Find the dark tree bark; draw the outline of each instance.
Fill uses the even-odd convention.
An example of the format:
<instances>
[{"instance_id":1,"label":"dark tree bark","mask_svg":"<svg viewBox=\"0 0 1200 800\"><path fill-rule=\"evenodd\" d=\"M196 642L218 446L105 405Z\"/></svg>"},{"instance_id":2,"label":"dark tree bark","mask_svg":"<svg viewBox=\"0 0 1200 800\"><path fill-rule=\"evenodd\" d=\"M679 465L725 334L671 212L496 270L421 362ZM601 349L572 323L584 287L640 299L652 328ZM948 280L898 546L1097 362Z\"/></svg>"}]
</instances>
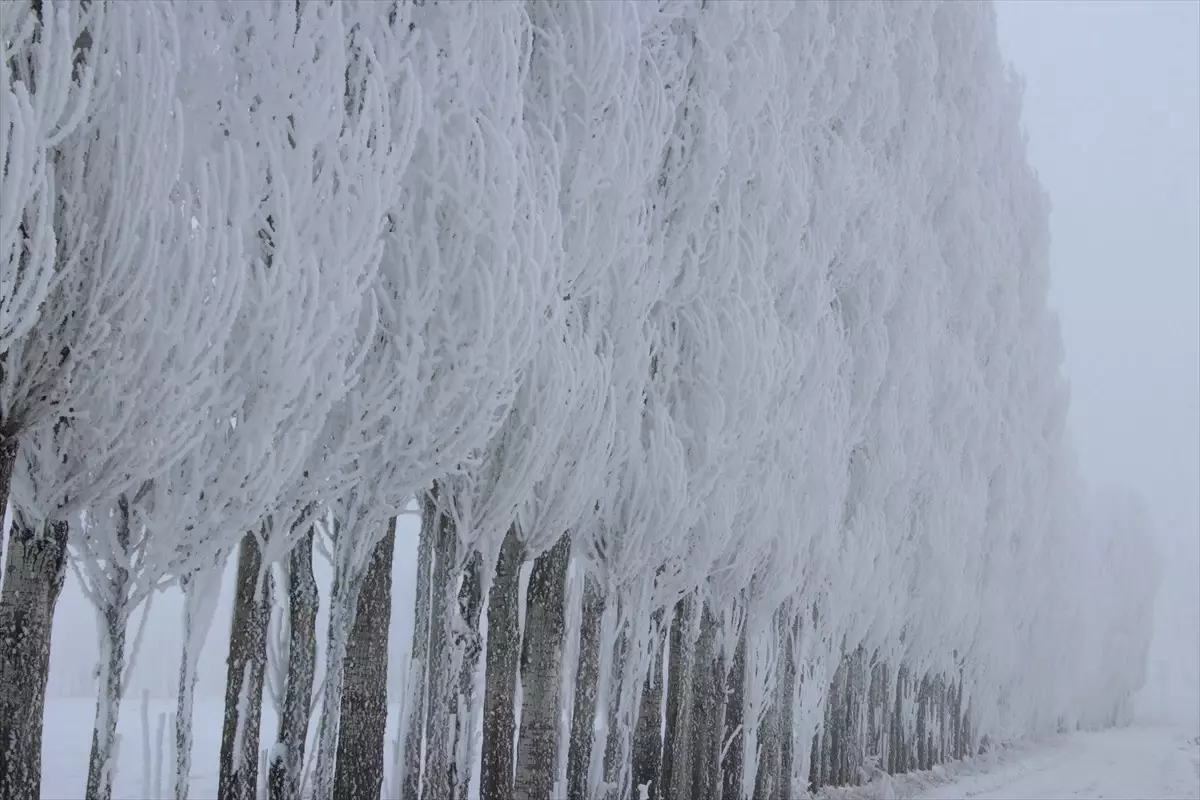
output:
<instances>
[{"instance_id":1,"label":"dark tree bark","mask_svg":"<svg viewBox=\"0 0 1200 800\"><path fill-rule=\"evenodd\" d=\"M520 572L524 557L524 548L515 531L511 528L503 541L489 598L487 614L488 625L481 777L481 799L486 800L508 800L512 795L514 754L513 743L515 728L515 702L520 654L519 611Z\"/></svg>"},{"instance_id":2,"label":"dark tree bark","mask_svg":"<svg viewBox=\"0 0 1200 800\"><path fill-rule=\"evenodd\" d=\"M939 763L943 763L953 757L952 755L949 736L950 732L950 683L943 674L938 676L938 685L939 737L937 758Z\"/></svg>"},{"instance_id":3,"label":"dark tree bark","mask_svg":"<svg viewBox=\"0 0 1200 800\"><path fill-rule=\"evenodd\" d=\"M690 800L692 793L691 755L693 726L692 708L693 660L691 633L694 598L687 597L679 601L671 628L670 656L668 666L667 691L668 714L663 753L663 776L661 780L661 797L671 800Z\"/></svg>"},{"instance_id":4,"label":"dark tree bark","mask_svg":"<svg viewBox=\"0 0 1200 800\"><path fill-rule=\"evenodd\" d=\"M392 561L394 549L396 521L393 517L385 534L374 547L359 595L355 620L348 640L334 783L334 797L379 798L382 789L384 766L384 741L387 718L388 639L391 615L392 585Z\"/></svg>"},{"instance_id":5,"label":"dark tree bark","mask_svg":"<svg viewBox=\"0 0 1200 800\"><path fill-rule=\"evenodd\" d=\"M783 649L780 654L782 670L777 688L778 704L779 704L780 796L785 799L792 797L792 777L795 755L794 723L795 719L795 691L798 667L794 645L797 638L791 634L798 631L801 620L791 618L791 605L786 603L780 611L781 634L780 645Z\"/></svg>"},{"instance_id":6,"label":"dark tree bark","mask_svg":"<svg viewBox=\"0 0 1200 800\"><path fill-rule=\"evenodd\" d=\"M458 596L458 608L459 622L455 632L455 647L462 655L457 677L457 704L451 750L455 757L451 765L451 784L454 798L466 798L471 778L471 762L469 757L471 733L467 728L474 695L475 675L481 650L481 639L479 624L482 607L481 554L475 550L468 560Z\"/></svg>"},{"instance_id":7,"label":"dark tree bark","mask_svg":"<svg viewBox=\"0 0 1200 800\"><path fill-rule=\"evenodd\" d=\"M277 738L282 755L270 765L269 787L271 800L294 800L299 797L306 741L310 721L316 660L316 629L319 600L312 564L313 531L310 527L288 556L288 566L289 668Z\"/></svg>"},{"instance_id":8,"label":"dark tree bark","mask_svg":"<svg viewBox=\"0 0 1200 800\"><path fill-rule=\"evenodd\" d=\"M963 723L963 731L962 735L963 739L964 757L972 757L981 753L982 741L976 741L976 732L973 727L972 722L972 703L968 700L967 707L964 712Z\"/></svg>"},{"instance_id":9,"label":"dark tree bark","mask_svg":"<svg viewBox=\"0 0 1200 800\"><path fill-rule=\"evenodd\" d=\"M632 797L639 797L639 786L647 785L649 798L657 797L662 765L662 748L661 723L663 692L662 668L665 643L660 630L663 616L663 608L655 611L652 620L652 628L654 639L650 656L650 670L645 677L633 739L632 766Z\"/></svg>"},{"instance_id":10,"label":"dark tree bark","mask_svg":"<svg viewBox=\"0 0 1200 800\"><path fill-rule=\"evenodd\" d=\"M922 676L918 689L917 700L916 733L917 768L922 770L929 769L927 729L927 713L928 681L927 676Z\"/></svg>"},{"instance_id":11,"label":"dark tree bark","mask_svg":"<svg viewBox=\"0 0 1200 800\"><path fill-rule=\"evenodd\" d=\"M790 688L785 698L781 685L785 682L781 677L768 703L758 734L759 753L753 797L757 800L781 800L790 796L790 764L786 775L783 771L783 742L791 738L792 705ZM787 615L786 606L775 611L773 622L773 629L781 655L789 649L789 632L786 621ZM822 782L822 770L818 769L813 777L814 786ZM821 744L830 736L829 726L827 721ZM830 702L834 702L832 692Z\"/></svg>"},{"instance_id":12,"label":"dark tree bark","mask_svg":"<svg viewBox=\"0 0 1200 800\"><path fill-rule=\"evenodd\" d=\"M50 663L51 633L54 611L64 581L67 553L68 523L52 522L41 531L26 522L21 514L14 513L7 549L3 589L0 595L0 695L0 752L4 757L0 765L0 800L26 800L40 795L42 735L45 695Z\"/></svg>"},{"instance_id":13,"label":"dark tree bark","mask_svg":"<svg viewBox=\"0 0 1200 800\"><path fill-rule=\"evenodd\" d=\"M586 576L582 604L580 641L569 746L567 797L587 800L588 773L593 742L599 672L601 621L605 606L605 597L596 581L590 576Z\"/></svg>"},{"instance_id":14,"label":"dark tree bark","mask_svg":"<svg viewBox=\"0 0 1200 800\"><path fill-rule=\"evenodd\" d=\"M435 534L429 617L428 686L428 701L425 732L426 750L422 797L428 800L450 800L453 792L450 719L455 710L454 697L455 677L450 670L450 623L457 601L454 585L458 548L457 532L451 519L444 515L438 515Z\"/></svg>"},{"instance_id":15,"label":"dark tree bark","mask_svg":"<svg viewBox=\"0 0 1200 800\"><path fill-rule=\"evenodd\" d=\"M963 671L960 667L959 677L953 702L954 733L953 731L954 755L956 759L966 758L968 748L965 735L967 729L963 706L964 682Z\"/></svg>"},{"instance_id":16,"label":"dark tree bark","mask_svg":"<svg viewBox=\"0 0 1200 800\"><path fill-rule=\"evenodd\" d=\"M428 700L429 650L429 627L432 581L433 556L439 515L433 498L425 495L422 499L422 521L419 538L413 629L407 692L408 714L404 747L404 773L401 785L402 800L419 800L421 783L422 749Z\"/></svg>"},{"instance_id":17,"label":"dark tree bark","mask_svg":"<svg viewBox=\"0 0 1200 800\"><path fill-rule=\"evenodd\" d=\"M844 729L841 776L841 785L855 785L859 783L862 760L860 728L859 724L861 672L861 648L845 656L846 674L843 689L843 723Z\"/></svg>"},{"instance_id":18,"label":"dark tree bark","mask_svg":"<svg viewBox=\"0 0 1200 800\"><path fill-rule=\"evenodd\" d=\"M692 796L700 800L719 800L722 783L720 773L720 750L724 731L725 695L724 677L716 639L719 629L719 624L711 605L705 601L701 608L701 621L693 659L694 670L693 699Z\"/></svg>"},{"instance_id":19,"label":"dark tree bark","mask_svg":"<svg viewBox=\"0 0 1200 800\"><path fill-rule=\"evenodd\" d=\"M109 609L104 612L104 652L100 653L102 679L97 691L105 697L98 698L95 724L93 732L85 794L86 800L107 800L111 797L113 765L109 765L115 739L121 699L121 677L123 672L126 631L123 619L119 620Z\"/></svg>"},{"instance_id":20,"label":"dark tree bark","mask_svg":"<svg viewBox=\"0 0 1200 800\"><path fill-rule=\"evenodd\" d=\"M621 745L621 736L632 722L622 717L621 701L625 685L629 647L629 636L628 625L618 631L614 649L608 701L608 720L603 767L604 782L610 787L606 795L607 798L619 797L620 775L625 765L622 760Z\"/></svg>"},{"instance_id":21,"label":"dark tree bark","mask_svg":"<svg viewBox=\"0 0 1200 800\"><path fill-rule=\"evenodd\" d=\"M108 573L107 601L102 611L104 627L100 657L100 681L85 795L90 800L107 800L111 797L113 765L109 763L112 758L122 697L122 676L124 671L127 616L125 599L128 591L129 573L120 563L109 564ZM130 507L128 498L122 494L117 501L116 540L123 551L128 549L130 540Z\"/></svg>"},{"instance_id":22,"label":"dark tree bark","mask_svg":"<svg viewBox=\"0 0 1200 800\"><path fill-rule=\"evenodd\" d=\"M847 657L847 676L845 690L845 745L843 753L843 769L842 782L847 785L857 785L863 781L863 774L862 770L865 759L864 707L866 691L866 656L864 648L860 647Z\"/></svg>"},{"instance_id":23,"label":"dark tree bark","mask_svg":"<svg viewBox=\"0 0 1200 800\"><path fill-rule=\"evenodd\" d=\"M815 793L820 785L820 770L822 746L821 737L819 733L813 735L810 752L809 787L810 793Z\"/></svg>"},{"instance_id":24,"label":"dark tree bark","mask_svg":"<svg viewBox=\"0 0 1200 800\"><path fill-rule=\"evenodd\" d=\"M725 740L729 742L728 750L721 762L722 786L721 796L727 800L737 800L740 796L741 787L744 771L744 732L739 730L744 723L745 682L746 676L746 654L748 626L743 624L738 639L726 685L727 701L722 747L725 747Z\"/></svg>"},{"instance_id":25,"label":"dark tree bark","mask_svg":"<svg viewBox=\"0 0 1200 800\"><path fill-rule=\"evenodd\" d=\"M844 701L845 664L843 659L838 665L832 681L826 705L825 722L823 737L822 776L821 785L839 785L841 781L842 752L844 740L843 729L845 716Z\"/></svg>"},{"instance_id":26,"label":"dark tree bark","mask_svg":"<svg viewBox=\"0 0 1200 800\"><path fill-rule=\"evenodd\" d=\"M780 759L779 754L780 713L778 705L772 697L763 715L758 734L758 761L753 796L754 800L774 800L778 793Z\"/></svg>"},{"instance_id":27,"label":"dark tree bark","mask_svg":"<svg viewBox=\"0 0 1200 800\"><path fill-rule=\"evenodd\" d=\"M902 774L910 769L907 738L904 730L903 715L908 679L908 669L902 664L898 669L897 674L893 705L893 712L891 717L888 771L893 774Z\"/></svg>"},{"instance_id":28,"label":"dark tree bark","mask_svg":"<svg viewBox=\"0 0 1200 800\"><path fill-rule=\"evenodd\" d=\"M526 605L526 621L521 651L522 709L513 792L514 800L550 800L555 778L561 686L561 673L566 626L565 592L571 540L565 533L554 546L535 560L529 584Z\"/></svg>"},{"instance_id":29,"label":"dark tree bark","mask_svg":"<svg viewBox=\"0 0 1200 800\"><path fill-rule=\"evenodd\" d=\"M271 605L272 582L270 572L263 574L262 592L256 591L262 564L262 555L254 534L247 534L240 542L233 614L230 632L227 677L218 782L219 796L231 800L256 800L262 696L265 675L267 631Z\"/></svg>"},{"instance_id":30,"label":"dark tree bark","mask_svg":"<svg viewBox=\"0 0 1200 800\"><path fill-rule=\"evenodd\" d=\"M3 523L3 516L7 507L11 484L19 443L15 434L10 434L4 430L4 424L0 423L0 527ZM0 559L2 559L4 551L4 541L3 530L0 530ZM0 382L3 377L3 356L0 354Z\"/></svg>"},{"instance_id":31,"label":"dark tree bark","mask_svg":"<svg viewBox=\"0 0 1200 800\"><path fill-rule=\"evenodd\" d=\"M886 692L888 680L886 663L880 660L875 660L870 669L870 682L867 698L867 712L866 753L881 769L886 769L886 739L885 735L888 703Z\"/></svg>"}]
</instances>

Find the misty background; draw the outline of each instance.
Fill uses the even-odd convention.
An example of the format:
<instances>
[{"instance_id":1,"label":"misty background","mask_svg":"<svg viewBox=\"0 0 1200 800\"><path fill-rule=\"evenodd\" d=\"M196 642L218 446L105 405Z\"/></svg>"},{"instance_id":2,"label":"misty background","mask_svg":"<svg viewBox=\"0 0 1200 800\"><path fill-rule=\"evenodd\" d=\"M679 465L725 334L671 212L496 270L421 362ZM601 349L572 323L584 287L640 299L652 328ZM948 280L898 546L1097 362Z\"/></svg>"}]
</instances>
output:
<instances>
[{"instance_id":1,"label":"misty background","mask_svg":"<svg viewBox=\"0 0 1200 800\"><path fill-rule=\"evenodd\" d=\"M1147 685L1139 699L1143 717L1200 726L1200 3L1183 0L1078 2L1006 0L997 4L1000 45L1025 81L1024 122L1029 138L1029 157L1051 198L1052 266L1051 305L1059 312L1066 349L1066 370L1072 385L1070 423L1083 473L1094 492L1105 493L1116 484L1139 492L1152 518L1164 564Z\"/></svg>"}]
</instances>

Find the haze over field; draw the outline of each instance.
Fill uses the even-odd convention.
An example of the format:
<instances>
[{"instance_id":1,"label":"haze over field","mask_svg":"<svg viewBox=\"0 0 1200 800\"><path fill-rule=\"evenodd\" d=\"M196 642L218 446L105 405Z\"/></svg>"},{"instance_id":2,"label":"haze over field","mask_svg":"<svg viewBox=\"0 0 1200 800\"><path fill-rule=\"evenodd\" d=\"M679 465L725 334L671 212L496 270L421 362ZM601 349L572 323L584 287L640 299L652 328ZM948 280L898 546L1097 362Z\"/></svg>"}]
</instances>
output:
<instances>
[{"instance_id":1,"label":"haze over field","mask_svg":"<svg viewBox=\"0 0 1200 800\"><path fill-rule=\"evenodd\" d=\"M1029 156L1051 198L1051 304L1060 314L1067 354L1066 369L1072 388L1070 420L1084 475L1100 493L1121 485L1135 488L1145 501L1166 563L1157 606L1149 683L1140 700L1143 713L1200 727L1200 2L1155 1L1005 0L997 4L1000 44L1026 82L1023 116L1030 137Z\"/></svg>"}]
</instances>

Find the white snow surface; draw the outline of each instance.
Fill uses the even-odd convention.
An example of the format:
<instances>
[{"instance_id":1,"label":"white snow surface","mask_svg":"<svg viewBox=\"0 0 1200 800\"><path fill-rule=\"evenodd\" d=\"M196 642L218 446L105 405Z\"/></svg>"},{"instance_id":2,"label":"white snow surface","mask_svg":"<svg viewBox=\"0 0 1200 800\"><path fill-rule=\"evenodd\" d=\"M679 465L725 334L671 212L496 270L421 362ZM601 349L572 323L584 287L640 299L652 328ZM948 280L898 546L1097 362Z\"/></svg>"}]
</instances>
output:
<instances>
[{"instance_id":1,"label":"white snow surface","mask_svg":"<svg viewBox=\"0 0 1200 800\"><path fill-rule=\"evenodd\" d=\"M1172 729L1134 726L1065 736L1028 755L998 769L964 779L919 796L926 798L992 798L1056 800L1062 798L1200 798L1200 745Z\"/></svg>"},{"instance_id":2,"label":"white snow surface","mask_svg":"<svg viewBox=\"0 0 1200 800\"><path fill-rule=\"evenodd\" d=\"M1017 743L967 761L952 763L926 771L887 778L861 787L826 789L819 795L826 800L879 800L911 797L917 800L958 800L965 797L983 800L1064 800L1071 798L1176 800L1182 798L1200 798L1200 736L1179 727L1136 725L1093 732L1076 732L1035 742Z\"/></svg>"}]
</instances>

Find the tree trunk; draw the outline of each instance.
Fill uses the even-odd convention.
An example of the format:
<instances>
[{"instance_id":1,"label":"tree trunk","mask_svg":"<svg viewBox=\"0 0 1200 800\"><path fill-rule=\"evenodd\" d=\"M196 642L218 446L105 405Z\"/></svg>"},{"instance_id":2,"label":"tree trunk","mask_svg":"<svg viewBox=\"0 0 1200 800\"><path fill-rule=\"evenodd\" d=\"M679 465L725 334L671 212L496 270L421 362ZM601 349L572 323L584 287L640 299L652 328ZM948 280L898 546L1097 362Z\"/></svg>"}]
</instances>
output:
<instances>
[{"instance_id":1,"label":"tree trunk","mask_svg":"<svg viewBox=\"0 0 1200 800\"><path fill-rule=\"evenodd\" d=\"M347 646L334 784L335 797L378 798L382 789L384 762L384 741L387 718L388 637L391 617L392 562L397 521L394 517L388 524L388 530L374 547L357 601L357 610Z\"/></svg>"},{"instance_id":2,"label":"tree trunk","mask_svg":"<svg viewBox=\"0 0 1200 800\"><path fill-rule=\"evenodd\" d=\"M6 435L3 429L3 425L0 425L0 563L2 563L4 538L3 521L6 511L19 443L17 436L10 434ZM3 372L2 363L3 357L0 355L0 376Z\"/></svg>"},{"instance_id":3,"label":"tree trunk","mask_svg":"<svg viewBox=\"0 0 1200 800\"><path fill-rule=\"evenodd\" d=\"M686 596L677 605L671 629L670 657L668 666L667 687L668 714L663 752L663 773L660 797L670 800L690 800L692 793L690 761L693 729L692 704L693 664L691 634L694 599Z\"/></svg>"},{"instance_id":4,"label":"tree trunk","mask_svg":"<svg viewBox=\"0 0 1200 800\"><path fill-rule=\"evenodd\" d=\"M503 541L489 598L487 615L488 625L480 798L484 800L507 800L512 793L514 753L515 703L520 653L519 632L519 601L520 573L525 551L514 529L510 529Z\"/></svg>"},{"instance_id":5,"label":"tree trunk","mask_svg":"<svg viewBox=\"0 0 1200 800\"><path fill-rule=\"evenodd\" d=\"M909 770L907 759L906 740L904 729L904 701L907 673L907 668L902 664L897 671L891 719L888 770L891 774L901 774Z\"/></svg>"},{"instance_id":6,"label":"tree trunk","mask_svg":"<svg viewBox=\"0 0 1200 800\"><path fill-rule=\"evenodd\" d=\"M125 621L114 613L117 609L105 608L101 651L99 658L100 677L96 711L85 794L87 800L109 800L116 764L112 762L120 703L122 698L121 679L124 665Z\"/></svg>"},{"instance_id":7,"label":"tree trunk","mask_svg":"<svg viewBox=\"0 0 1200 800\"><path fill-rule=\"evenodd\" d=\"M556 771L561 672L565 631L565 591L571 539L565 533L551 549L536 559L530 579L526 604L526 619L521 655L521 678L524 691L513 796L517 800L550 800Z\"/></svg>"},{"instance_id":8,"label":"tree trunk","mask_svg":"<svg viewBox=\"0 0 1200 800\"><path fill-rule=\"evenodd\" d=\"M821 759L822 745L820 733L815 733L812 740L810 754L809 785L809 791L813 793L817 792L821 782L820 769L821 771Z\"/></svg>"},{"instance_id":9,"label":"tree trunk","mask_svg":"<svg viewBox=\"0 0 1200 800\"><path fill-rule=\"evenodd\" d=\"M345 688L345 675L347 650L357 611L358 600L374 548L374 541L366 557L360 562L351 550L355 544L344 541L335 533L335 562L330 592L324 679L321 689L321 714L317 730L317 749L313 775L313 800L333 800L336 762L341 721L342 699Z\"/></svg>"},{"instance_id":10,"label":"tree trunk","mask_svg":"<svg viewBox=\"0 0 1200 800\"><path fill-rule=\"evenodd\" d=\"M885 733L887 729L888 705L887 688L889 684L887 664L881 660L877 660L872 666L868 701L868 755L880 769L887 769L887 738Z\"/></svg>"},{"instance_id":11,"label":"tree trunk","mask_svg":"<svg viewBox=\"0 0 1200 800\"><path fill-rule=\"evenodd\" d=\"M571 719L571 737L567 758L567 797L588 800L588 766L591 762L592 742L595 736L596 702L596 690L600 675L600 619L604 614L604 594L591 575L585 575L583 587L583 606L580 623L579 642L579 663L575 678L575 696Z\"/></svg>"},{"instance_id":12,"label":"tree trunk","mask_svg":"<svg viewBox=\"0 0 1200 800\"><path fill-rule=\"evenodd\" d=\"M288 555L288 604L289 626L288 671L282 712L278 726L276 756L270 767L270 800L294 800L299 799L306 742L312 707L312 696L316 662L316 627L319 604L319 598L312 565L313 531L311 527Z\"/></svg>"},{"instance_id":13,"label":"tree trunk","mask_svg":"<svg viewBox=\"0 0 1200 800\"><path fill-rule=\"evenodd\" d=\"M938 763L943 763L952 757L949 741L950 718L949 714L950 704L950 684L942 674L938 676L938 706L939 716L938 723L939 731L938 752L937 759Z\"/></svg>"},{"instance_id":14,"label":"tree trunk","mask_svg":"<svg viewBox=\"0 0 1200 800\"><path fill-rule=\"evenodd\" d=\"M233 616L230 630L227 675L218 783L219 796L231 800L256 800L261 711L266 662L267 631L271 605L272 582L270 572L262 569L262 554L253 533L243 536L239 548ZM259 584L260 572L262 576L261 590Z\"/></svg>"},{"instance_id":15,"label":"tree trunk","mask_svg":"<svg viewBox=\"0 0 1200 800\"><path fill-rule=\"evenodd\" d=\"M639 797L640 786L647 785L647 797L656 797L659 789L658 780L661 773L662 751L661 723L663 691L662 671L664 643L660 631L664 611L660 608L654 612L652 620L653 641L649 667L642 690L639 710L634 733L632 759L632 794L633 798Z\"/></svg>"},{"instance_id":16,"label":"tree trunk","mask_svg":"<svg viewBox=\"0 0 1200 800\"><path fill-rule=\"evenodd\" d=\"M220 550L212 563L181 576L178 585L183 594L183 644L180 648L179 671L179 687L175 707L175 800L187 800L192 772L192 713L195 708L197 665L216 611L217 599L221 591L221 578L225 570L225 563L228 553Z\"/></svg>"},{"instance_id":17,"label":"tree trunk","mask_svg":"<svg viewBox=\"0 0 1200 800\"><path fill-rule=\"evenodd\" d=\"M965 758L967 749L964 734L966 728L963 712L963 695L964 691L963 672L960 668L958 681L953 703L953 713L954 721L953 732L954 754L955 759Z\"/></svg>"},{"instance_id":18,"label":"tree trunk","mask_svg":"<svg viewBox=\"0 0 1200 800\"><path fill-rule=\"evenodd\" d=\"M454 694L455 676L451 672L450 624L457 598L454 586L458 544L457 533L452 520L444 515L438 515L435 533L429 626L430 633L428 657L429 698L425 732L426 744L422 797L428 800L451 800L453 789L451 746L451 718L455 711Z\"/></svg>"},{"instance_id":19,"label":"tree trunk","mask_svg":"<svg viewBox=\"0 0 1200 800\"><path fill-rule=\"evenodd\" d=\"M963 754L962 758L969 758L975 755L974 748L974 741L970 721L971 717L970 710L970 705L968 701L967 709L964 709L960 733L960 746Z\"/></svg>"},{"instance_id":20,"label":"tree trunk","mask_svg":"<svg viewBox=\"0 0 1200 800\"><path fill-rule=\"evenodd\" d=\"M759 744L758 763L754 791L754 800L773 800L777 795L779 779L779 750L778 746L779 726L779 708L772 698L765 712L760 726L758 740Z\"/></svg>"},{"instance_id":21,"label":"tree trunk","mask_svg":"<svg viewBox=\"0 0 1200 800\"><path fill-rule=\"evenodd\" d=\"M928 683L927 676L922 676L918 689L917 700L916 734L917 768L921 770L928 769L927 714L927 687Z\"/></svg>"},{"instance_id":22,"label":"tree trunk","mask_svg":"<svg viewBox=\"0 0 1200 800\"><path fill-rule=\"evenodd\" d=\"M457 680L457 708L451 746L452 760L451 788L455 798L466 799L471 779L471 749L472 731L468 729L474 704L475 675L481 650L481 639L479 624L482 607L481 554L474 550L468 560L458 596L459 623L455 631L455 649L460 655Z\"/></svg>"},{"instance_id":23,"label":"tree trunk","mask_svg":"<svg viewBox=\"0 0 1200 800\"><path fill-rule=\"evenodd\" d=\"M792 634L800 624L800 619L791 619L791 603L784 605L780 611L780 657L782 673L779 677L777 691L779 714L780 791L778 796L786 800L793 795L792 786L795 755L795 694L797 671L797 654L793 646L795 640Z\"/></svg>"},{"instance_id":24,"label":"tree trunk","mask_svg":"<svg viewBox=\"0 0 1200 800\"><path fill-rule=\"evenodd\" d=\"M719 785L719 745L713 744L721 738L722 723L716 717L722 712L717 701L718 692L723 695L723 682L717 683L718 658L716 648L717 622L710 604L704 601L700 608L700 626L693 657L692 705L693 709L691 766L692 796L698 800L714 800Z\"/></svg>"},{"instance_id":25,"label":"tree trunk","mask_svg":"<svg viewBox=\"0 0 1200 800\"><path fill-rule=\"evenodd\" d=\"M900 735L899 731L901 680L903 673L902 669L898 670L893 683L894 688L890 700L891 709L888 720L887 737L888 735L887 759L885 769L893 775L902 773L900 762Z\"/></svg>"},{"instance_id":26,"label":"tree trunk","mask_svg":"<svg viewBox=\"0 0 1200 800\"><path fill-rule=\"evenodd\" d=\"M52 521L40 532L25 522L20 514L14 514L7 549L3 588L0 594L0 666L0 752L4 757L0 767L0 799L21 800L40 796L42 735L45 694L49 671L52 623L55 607L64 581L67 553L68 523Z\"/></svg>"},{"instance_id":27,"label":"tree trunk","mask_svg":"<svg viewBox=\"0 0 1200 800\"><path fill-rule=\"evenodd\" d=\"M840 781L841 785L857 785L861 760L858 724L858 711L859 659L860 649L845 656L845 675L842 700L843 736L841 776Z\"/></svg>"},{"instance_id":28,"label":"tree trunk","mask_svg":"<svg viewBox=\"0 0 1200 800\"><path fill-rule=\"evenodd\" d=\"M843 741L843 722L844 718L843 691L845 664L842 659L835 670L825 709L825 723L823 735L822 776L822 785L839 785L841 781L841 760Z\"/></svg>"},{"instance_id":29,"label":"tree trunk","mask_svg":"<svg viewBox=\"0 0 1200 800\"><path fill-rule=\"evenodd\" d=\"M622 717L622 703L625 686L627 663L629 655L629 624L625 623L617 633L617 638L614 644L612 664L608 695L608 719L603 766L604 783L609 787L604 796L610 800L619 796L620 777L624 767L621 738L625 732L628 721ZM624 615L618 612L618 619Z\"/></svg>"},{"instance_id":30,"label":"tree trunk","mask_svg":"<svg viewBox=\"0 0 1200 800\"><path fill-rule=\"evenodd\" d=\"M408 681L408 719L405 728L404 759L404 774L401 782L402 800L419 800L421 784L422 750L428 699L429 620L431 600L433 555L439 514L433 498L426 496L422 498L422 522L419 536L413 632Z\"/></svg>"},{"instance_id":31,"label":"tree trunk","mask_svg":"<svg viewBox=\"0 0 1200 800\"><path fill-rule=\"evenodd\" d=\"M192 638L190 634L191 626L187 622L191 615L185 610L184 640L181 656L174 729L175 739L174 745L175 765L174 796L176 800L188 800L190 785L192 730L195 688L197 678L196 659L190 646Z\"/></svg>"},{"instance_id":32,"label":"tree trunk","mask_svg":"<svg viewBox=\"0 0 1200 800\"><path fill-rule=\"evenodd\" d=\"M746 651L749 626L744 621L739 635L726 685L727 701L722 748L729 747L721 762L722 786L721 797L725 800L739 800L744 770L743 732L746 671Z\"/></svg>"},{"instance_id":33,"label":"tree trunk","mask_svg":"<svg viewBox=\"0 0 1200 800\"><path fill-rule=\"evenodd\" d=\"M781 739L783 735L783 710L779 701L780 696L776 685L776 691L764 700L767 704L758 733L759 753L754 789L754 800L775 800L788 797L791 788L782 786L783 780L782 776ZM778 641L783 642L783 633L778 609L774 618L773 631ZM828 736L827 728L822 739Z\"/></svg>"},{"instance_id":34,"label":"tree trunk","mask_svg":"<svg viewBox=\"0 0 1200 800\"><path fill-rule=\"evenodd\" d=\"M90 800L108 800L111 796L115 765L112 760L122 693L122 678L125 664L126 612L129 572L119 561L108 565L108 586L104 589L105 597L99 659L100 676L94 728L85 795ZM122 551L128 551L130 536L130 512L128 499L122 494L117 502L116 541Z\"/></svg>"},{"instance_id":35,"label":"tree trunk","mask_svg":"<svg viewBox=\"0 0 1200 800\"><path fill-rule=\"evenodd\" d=\"M863 729L866 663L865 650L860 646L847 657L847 676L845 688L845 745L843 753L843 783L847 785L857 785L862 782L862 769L865 758L865 738Z\"/></svg>"}]
</instances>

